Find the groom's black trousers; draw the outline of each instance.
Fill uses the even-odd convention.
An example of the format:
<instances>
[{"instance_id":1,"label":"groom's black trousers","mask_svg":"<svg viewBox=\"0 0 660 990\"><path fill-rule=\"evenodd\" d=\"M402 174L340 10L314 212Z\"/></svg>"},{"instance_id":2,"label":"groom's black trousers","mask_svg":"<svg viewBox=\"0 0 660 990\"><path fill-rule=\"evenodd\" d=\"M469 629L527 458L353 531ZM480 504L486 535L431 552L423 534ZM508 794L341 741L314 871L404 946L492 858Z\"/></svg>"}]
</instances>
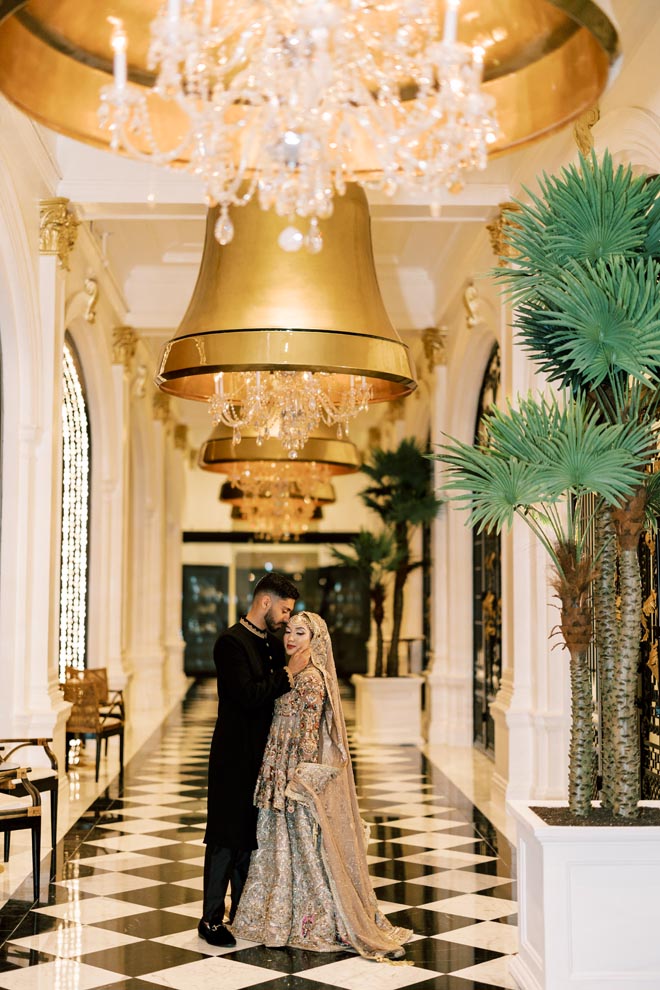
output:
<instances>
[{"instance_id":1,"label":"groom's black trousers","mask_svg":"<svg viewBox=\"0 0 660 990\"><path fill-rule=\"evenodd\" d=\"M207 843L205 851L204 872L204 894L203 919L213 926L224 922L226 892L231 884L231 905L229 923L233 921L247 876L250 862L251 850L232 849Z\"/></svg>"}]
</instances>

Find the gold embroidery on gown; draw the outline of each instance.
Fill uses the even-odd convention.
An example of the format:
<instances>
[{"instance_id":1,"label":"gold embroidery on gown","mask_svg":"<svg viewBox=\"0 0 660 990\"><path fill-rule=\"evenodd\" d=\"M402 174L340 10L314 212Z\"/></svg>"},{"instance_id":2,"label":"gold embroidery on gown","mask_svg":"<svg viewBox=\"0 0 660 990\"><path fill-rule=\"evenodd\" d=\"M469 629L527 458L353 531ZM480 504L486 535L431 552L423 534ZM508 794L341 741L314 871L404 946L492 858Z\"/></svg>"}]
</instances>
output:
<instances>
[{"instance_id":1,"label":"gold embroidery on gown","mask_svg":"<svg viewBox=\"0 0 660 990\"><path fill-rule=\"evenodd\" d=\"M259 808L257 831L258 849L252 853L249 873L232 929L235 936L274 946L290 946L318 951L352 949L371 959L399 951L411 932L391 925L378 909L368 873L366 858L368 832L360 819L329 637L322 618L306 612L313 624L312 662L296 677L294 689L276 700L272 725L255 791L255 803Z\"/></svg>"}]
</instances>

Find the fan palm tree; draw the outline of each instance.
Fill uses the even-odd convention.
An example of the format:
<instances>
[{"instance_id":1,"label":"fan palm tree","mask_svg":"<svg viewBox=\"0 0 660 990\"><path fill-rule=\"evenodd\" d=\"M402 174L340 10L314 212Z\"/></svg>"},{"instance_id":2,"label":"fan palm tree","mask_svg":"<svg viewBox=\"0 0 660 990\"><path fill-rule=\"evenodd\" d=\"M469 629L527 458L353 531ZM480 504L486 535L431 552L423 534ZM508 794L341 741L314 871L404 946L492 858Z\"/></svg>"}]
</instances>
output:
<instances>
[{"instance_id":1,"label":"fan palm tree","mask_svg":"<svg viewBox=\"0 0 660 990\"><path fill-rule=\"evenodd\" d=\"M404 439L395 450L371 449L370 458L360 469L374 482L360 493L365 505L376 512L392 535L397 553L393 593L391 639L388 653L386 676L391 677L398 675L398 652L403 612L404 590L409 574L422 563L411 559L411 537L416 528L434 519L442 503L433 490L430 468L427 458L413 440Z\"/></svg>"},{"instance_id":2,"label":"fan palm tree","mask_svg":"<svg viewBox=\"0 0 660 990\"><path fill-rule=\"evenodd\" d=\"M384 642L382 630L385 612L386 582L388 575L398 569L400 555L395 546L391 533L385 530L377 535L363 528L358 533L352 542L352 552L346 553L332 546L331 551L334 558L343 565L357 569L368 587L372 610L372 615L376 629L376 647L374 676L379 677L383 675Z\"/></svg>"},{"instance_id":3,"label":"fan palm tree","mask_svg":"<svg viewBox=\"0 0 660 990\"><path fill-rule=\"evenodd\" d=\"M538 537L550 557L555 571L554 587L561 602L561 634L569 653L572 695L569 782L569 808L580 817L589 813L595 775L595 759L592 728L593 705L590 674L586 655L593 635L590 587L600 564L589 549L589 533L594 513L603 505L618 506L623 499L631 498L638 489L645 465L653 459L652 436L648 427L636 424L622 425L603 422L599 412L580 394L562 404L554 397L521 400L518 409L492 410L484 419L488 444L473 446L452 439L433 455L445 465L446 480L442 490L459 492L451 497L471 507L471 523L481 530L490 528L498 532L518 515Z\"/></svg>"},{"instance_id":4,"label":"fan palm tree","mask_svg":"<svg viewBox=\"0 0 660 990\"><path fill-rule=\"evenodd\" d=\"M515 266L496 272L517 307L515 315L520 342L550 381L586 394L604 421L621 424L636 422L651 426L657 417L660 379L660 178L635 177L630 168L616 167L607 153L601 163L595 154L555 176L543 176L539 196L529 192L530 203L519 203L505 236L515 255ZM639 653L639 614L641 606L641 585L637 548L646 520L654 521L660 509L657 476L649 473L616 510L606 503L597 515L595 528L600 567L595 589L597 638L602 707L603 804L623 816L635 816L639 797L639 743L635 698ZM617 573L620 585L620 620L615 606Z\"/></svg>"}]
</instances>

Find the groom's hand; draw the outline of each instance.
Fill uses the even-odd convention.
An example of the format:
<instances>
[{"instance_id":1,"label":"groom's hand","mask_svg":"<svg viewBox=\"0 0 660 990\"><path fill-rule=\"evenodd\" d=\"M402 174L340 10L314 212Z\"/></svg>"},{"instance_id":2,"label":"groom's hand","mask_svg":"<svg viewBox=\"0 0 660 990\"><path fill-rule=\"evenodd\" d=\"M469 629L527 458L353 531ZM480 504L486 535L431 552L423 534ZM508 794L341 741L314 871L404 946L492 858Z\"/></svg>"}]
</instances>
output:
<instances>
[{"instance_id":1,"label":"groom's hand","mask_svg":"<svg viewBox=\"0 0 660 990\"><path fill-rule=\"evenodd\" d=\"M292 676L294 676L304 669L310 660L311 654L309 647L302 647L294 652L288 659L287 666Z\"/></svg>"}]
</instances>

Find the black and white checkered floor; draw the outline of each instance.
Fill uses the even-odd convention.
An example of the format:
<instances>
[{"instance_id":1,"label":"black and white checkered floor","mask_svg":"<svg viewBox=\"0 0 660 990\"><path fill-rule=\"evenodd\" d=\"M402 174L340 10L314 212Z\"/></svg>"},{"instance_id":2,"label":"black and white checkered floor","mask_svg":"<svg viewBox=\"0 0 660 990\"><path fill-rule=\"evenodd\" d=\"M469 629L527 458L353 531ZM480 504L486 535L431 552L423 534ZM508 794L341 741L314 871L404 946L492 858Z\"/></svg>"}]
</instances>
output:
<instances>
[{"instance_id":1,"label":"black and white checkered floor","mask_svg":"<svg viewBox=\"0 0 660 990\"><path fill-rule=\"evenodd\" d=\"M234 949L215 949L198 938L196 928L201 909L207 753L217 710L213 682L196 687L159 733L129 764L121 793L116 784L93 805L61 842L57 882L49 886L48 900L30 910L28 879L0 913L0 988L15 990L99 990L106 987L142 990L167 987L179 990L324 990L395 990L405 987L427 990L481 990L515 987L508 973L508 958L517 948L515 885L511 878L511 846L447 778L413 747L353 747L354 765L363 816L371 822L370 869L382 909L396 923L414 929L415 940L407 946L407 959L415 965L380 965L345 952L317 954L293 949L271 949L241 940Z\"/></svg>"}]
</instances>

